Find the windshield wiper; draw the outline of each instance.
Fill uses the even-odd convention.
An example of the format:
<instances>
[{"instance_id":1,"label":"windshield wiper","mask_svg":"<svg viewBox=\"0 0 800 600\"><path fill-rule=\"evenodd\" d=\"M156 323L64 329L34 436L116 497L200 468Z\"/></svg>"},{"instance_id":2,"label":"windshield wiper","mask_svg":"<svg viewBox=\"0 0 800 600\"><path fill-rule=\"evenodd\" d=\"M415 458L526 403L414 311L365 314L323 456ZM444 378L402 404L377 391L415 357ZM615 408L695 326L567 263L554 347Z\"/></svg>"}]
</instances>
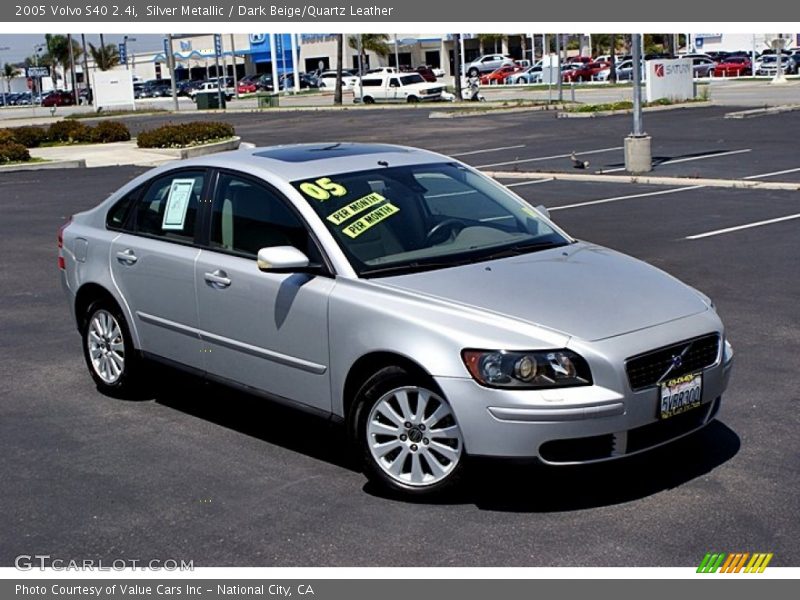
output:
<instances>
[{"instance_id":1,"label":"windshield wiper","mask_svg":"<svg viewBox=\"0 0 800 600\"><path fill-rule=\"evenodd\" d=\"M472 260L460 260L456 261L441 262L443 261L427 262L415 261L408 263L383 267L378 267L362 270L360 276L369 276L395 274L403 274L420 272L430 270L459 266L475 262Z\"/></svg>"},{"instance_id":2,"label":"windshield wiper","mask_svg":"<svg viewBox=\"0 0 800 600\"><path fill-rule=\"evenodd\" d=\"M516 244L493 253L482 256L479 260L489 260L522 255L531 252L543 250L562 246L567 244L562 242L544 241L535 242Z\"/></svg>"}]
</instances>

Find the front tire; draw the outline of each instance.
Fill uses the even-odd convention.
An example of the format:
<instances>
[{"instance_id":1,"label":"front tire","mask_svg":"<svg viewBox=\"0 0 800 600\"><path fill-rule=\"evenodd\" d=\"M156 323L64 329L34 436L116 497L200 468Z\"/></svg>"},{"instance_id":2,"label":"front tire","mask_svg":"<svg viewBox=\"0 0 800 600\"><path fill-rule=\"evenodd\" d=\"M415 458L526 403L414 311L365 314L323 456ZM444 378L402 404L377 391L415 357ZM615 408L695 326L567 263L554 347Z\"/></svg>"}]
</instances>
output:
<instances>
[{"instance_id":1,"label":"front tire","mask_svg":"<svg viewBox=\"0 0 800 600\"><path fill-rule=\"evenodd\" d=\"M455 487L462 477L466 457L462 435L451 406L436 388L435 384L426 378L414 375L399 367L388 367L377 372L363 385L356 398L356 409L353 416L353 428L367 477L384 489L407 496L426 497L440 494Z\"/></svg>"},{"instance_id":2,"label":"front tire","mask_svg":"<svg viewBox=\"0 0 800 600\"><path fill-rule=\"evenodd\" d=\"M132 397L141 390L141 373L143 369L142 361L133 345L128 326L123 314L116 304L108 300L99 300L92 303L86 311L82 332L84 357L90 373L97 386L98 390L105 394L116 397Z\"/></svg>"}]
</instances>

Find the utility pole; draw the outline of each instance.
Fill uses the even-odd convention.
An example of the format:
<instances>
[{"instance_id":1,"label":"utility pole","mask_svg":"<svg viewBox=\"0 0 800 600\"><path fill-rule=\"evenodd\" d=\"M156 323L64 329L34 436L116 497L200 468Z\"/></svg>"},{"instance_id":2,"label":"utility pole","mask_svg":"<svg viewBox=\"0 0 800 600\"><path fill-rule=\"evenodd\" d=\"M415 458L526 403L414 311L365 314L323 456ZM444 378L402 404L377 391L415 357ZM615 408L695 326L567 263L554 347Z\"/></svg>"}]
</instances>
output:
<instances>
[{"instance_id":1,"label":"utility pole","mask_svg":"<svg viewBox=\"0 0 800 600\"><path fill-rule=\"evenodd\" d=\"M167 36L167 57L167 63L170 70L171 78L171 92L174 111L178 112L179 108L177 92L176 75L176 67L173 49L173 38L170 32Z\"/></svg>"},{"instance_id":2,"label":"utility pole","mask_svg":"<svg viewBox=\"0 0 800 600\"><path fill-rule=\"evenodd\" d=\"M240 95L238 87L238 76L237 69L235 43L234 34L231 32L230 37L231 53L232 59L233 77L233 81L235 92L235 96L237 100L240 98Z\"/></svg>"},{"instance_id":3,"label":"utility pole","mask_svg":"<svg viewBox=\"0 0 800 600\"><path fill-rule=\"evenodd\" d=\"M70 65L70 72L72 92L74 97L75 105L79 105L79 93L77 89L76 82L75 62L73 40L71 34L67 34L68 47L69 51Z\"/></svg>"},{"instance_id":4,"label":"utility pole","mask_svg":"<svg viewBox=\"0 0 800 600\"><path fill-rule=\"evenodd\" d=\"M87 90L87 102L91 97L91 104L94 105L93 91L90 84L88 65L88 60L86 48L86 43L85 34L81 34L81 40L83 52L83 62L84 86Z\"/></svg>"},{"instance_id":5,"label":"utility pole","mask_svg":"<svg viewBox=\"0 0 800 600\"><path fill-rule=\"evenodd\" d=\"M625 167L628 172L635 173L648 172L652 170L651 138L643 132L642 113L641 83L642 48L641 43L642 37L634 32L632 36L632 64L633 86L633 131L624 141Z\"/></svg>"},{"instance_id":6,"label":"utility pole","mask_svg":"<svg viewBox=\"0 0 800 600\"><path fill-rule=\"evenodd\" d=\"M273 94L279 94L278 81L278 74L277 55L275 35L274 33L269 34L270 46L271 68L272 77L273 81Z\"/></svg>"},{"instance_id":7,"label":"utility pole","mask_svg":"<svg viewBox=\"0 0 800 600\"><path fill-rule=\"evenodd\" d=\"M300 79L299 74L300 72L298 63L299 61L297 42L297 34L290 32L291 53L293 72L294 93L297 94L300 92Z\"/></svg>"},{"instance_id":8,"label":"utility pole","mask_svg":"<svg viewBox=\"0 0 800 600\"><path fill-rule=\"evenodd\" d=\"M556 34L557 43L556 46L557 61L556 65L557 91L559 103L563 102L562 68L562 50L564 43L563 34Z\"/></svg>"},{"instance_id":9,"label":"utility pole","mask_svg":"<svg viewBox=\"0 0 800 600\"><path fill-rule=\"evenodd\" d=\"M616 60L616 34L610 34L610 49L609 53L610 57L610 63L609 82L613 83L617 83Z\"/></svg>"},{"instance_id":10,"label":"utility pole","mask_svg":"<svg viewBox=\"0 0 800 600\"><path fill-rule=\"evenodd\" d=\"M461 78L460 69L461 59L460 42L461 34L454 34L453 42L453 65L455 88L455 93L456 101L460 102L463 98L462 93Z\"/></svg>"}]
</instances>

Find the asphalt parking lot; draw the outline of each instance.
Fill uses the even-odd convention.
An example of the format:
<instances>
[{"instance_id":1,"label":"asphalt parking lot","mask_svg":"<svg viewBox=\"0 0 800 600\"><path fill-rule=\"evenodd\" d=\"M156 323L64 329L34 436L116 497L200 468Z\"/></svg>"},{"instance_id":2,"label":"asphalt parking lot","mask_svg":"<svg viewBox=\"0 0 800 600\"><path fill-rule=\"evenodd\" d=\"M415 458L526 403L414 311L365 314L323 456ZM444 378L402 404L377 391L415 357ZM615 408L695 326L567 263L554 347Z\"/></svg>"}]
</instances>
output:
<instances>
[{"instance_id":1,"label":"asphalt parking lot","mask_svg":"<svg viewBox=\"0 0 800 600\"><path fill-rule=\"evenodd\" d=\"M798 366L800 351L799 192L539 180L506 182L530 203L547 205L554 220L573 235L621 250L662 268L713 297L737 354L734 374L718 420L698 434L642 456L592 467L548 468L529 465L478 464L458 495L438 503L415 504L384 498L368 486L344 449L341 431L324 422L161 369L154 398L133 403L100 396L84 367L78 334L69 318L56 267L56 229L69 214L92 206L143 169L122 167L84 170L24 172L0 175L0 250L4 259L0 277L0 373L5 384L0 392L0 468L4 505L0 515L0 565L11 565L16 555L40 553L62 558L191 559L201 566L692 566L708 551L774 552L773 566L798 566L800 460ZM454 154L472 164L498 170L572 170L568 154L575 150L590 161L589 171L617 169L631 117L557 120L547 113L520 113L448 120L412 119L408 110L228 116L244 139L258 144L347 139L400 142ZM799 181L800 161L793 150L800 112L735 122L721 118L727 109L707 108L645 115L645 129L653 135L653 155L664 159L654 173L692 177L752 177L778 181ZM133 129L165 118L155 117L130 119Z\"/></svg>"}]
</instances>

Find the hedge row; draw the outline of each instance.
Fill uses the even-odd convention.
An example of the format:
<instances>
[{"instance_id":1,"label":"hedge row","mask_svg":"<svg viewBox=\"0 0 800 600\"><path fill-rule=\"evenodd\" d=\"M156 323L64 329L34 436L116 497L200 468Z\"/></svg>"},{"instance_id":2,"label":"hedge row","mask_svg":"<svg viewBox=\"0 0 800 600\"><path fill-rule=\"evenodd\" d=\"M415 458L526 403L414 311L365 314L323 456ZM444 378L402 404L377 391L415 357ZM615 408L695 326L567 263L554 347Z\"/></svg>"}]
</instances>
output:
<instances>
[{"instance_id":1,"label":"hedge row","mask_svg":"<svg viewBox=\"0 0 800 600\"><path fill-rule=\"evenodd\" d=\"M14 141L0 141L0 164L11 162L29 161L31 157L27 148L24 146Z\"/></svg>"},{"instance_id":2,"label":"hedge row","mask_svg":"<svg viewBox=\"0 0 800 600\"><path fill-rule=\"evenodd\" d=\"M0 144L5 140L11 140L27 148L34 148L48 142L69 143L107 143L131 140L130 132L124 123L116 121L102 121L93 127L74 120L63 120L52 123L49 127L25 126L0 130Z\"/></svg>"},{"instance_id":3,"label":"hedge row","mask_svg":"<svg viewBox=\"0 0 800 600\"><path fill-rule=\"evenodd\" d=\"M233 127L227 123L210 121L198 121L174 125L169 124L147 131L141 132L137 137L137 145L141 148L176 148L192 146L213 141L230 138L236 134Z\"/></svg>"}]
</instances>

